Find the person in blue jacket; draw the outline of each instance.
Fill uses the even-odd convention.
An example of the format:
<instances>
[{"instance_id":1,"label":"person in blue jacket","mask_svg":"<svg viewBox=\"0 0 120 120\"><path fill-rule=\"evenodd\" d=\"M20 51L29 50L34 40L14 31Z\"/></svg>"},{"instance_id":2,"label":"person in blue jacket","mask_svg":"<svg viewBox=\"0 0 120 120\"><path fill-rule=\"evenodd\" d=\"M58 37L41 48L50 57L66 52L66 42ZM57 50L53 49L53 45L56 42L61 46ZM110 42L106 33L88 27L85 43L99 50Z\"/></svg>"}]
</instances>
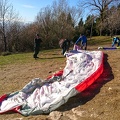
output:
<instances>
[{"instance_id":1,"label":"person in blue jacket","mask_svg":"<svg viewBox=\"0 0 120 120\"><path fill-rule=\"evenodd\" d=\"M120 45L120 41L119 37L113 37L112 42L112 46L113 48L116 43L118 48Z\"/></svg>"},{"instance_id":2,"label":"person in blue jacket","mask_svg":"<svg viewBox=\"0 0 120 120\"><path fill-rule=\"evenodd\" d=\"M81 49L87 50L87 37L85 35L81 34L80 35L80 36L75 43L75 45L78 45L79 42L82 42L80 43Z\"/></svg>"}]
</instances>

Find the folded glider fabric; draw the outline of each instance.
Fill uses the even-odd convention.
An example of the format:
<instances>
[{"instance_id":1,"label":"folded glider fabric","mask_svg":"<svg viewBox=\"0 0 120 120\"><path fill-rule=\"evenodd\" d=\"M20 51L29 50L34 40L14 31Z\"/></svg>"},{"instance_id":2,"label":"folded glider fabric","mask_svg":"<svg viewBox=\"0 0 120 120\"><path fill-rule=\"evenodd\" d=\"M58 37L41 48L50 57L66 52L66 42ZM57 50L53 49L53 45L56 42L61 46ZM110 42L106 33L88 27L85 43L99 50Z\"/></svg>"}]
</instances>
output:
<instances>
[{"instance_id":1,"label":"folded glider fabric","mask_svg":"<svg viewBox=\"0 0 120 120\"><path fill-rule=\"evenodd\" d=\"M1 114L12 110L13 111L17 112L25 116L41 114L49 113L54 110L56 109L68 101L68 99L83 91L87 88L102 74L103 70L103 57L104 55L102 51L87 51L81 50L75 51L73 50L66 54L66 65L64 69L50 76L44 81L39 78L36 78L32 80L20 90L16 92L7 95L3 95L0 99L0 112Z\"/></svg>"}]
</instances>

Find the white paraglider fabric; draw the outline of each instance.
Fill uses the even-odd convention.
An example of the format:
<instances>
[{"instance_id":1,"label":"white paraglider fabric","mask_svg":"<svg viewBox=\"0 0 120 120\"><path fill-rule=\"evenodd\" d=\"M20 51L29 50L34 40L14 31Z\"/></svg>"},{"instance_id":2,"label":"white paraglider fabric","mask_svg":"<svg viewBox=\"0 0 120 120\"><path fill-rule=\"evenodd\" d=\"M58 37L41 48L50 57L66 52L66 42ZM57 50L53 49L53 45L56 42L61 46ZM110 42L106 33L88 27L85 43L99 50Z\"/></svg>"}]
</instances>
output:
<instances>
[{"instance_id":1,"label":"white paraglider fabric","mask_svg":"<svg viewBox=\"0 0 120 120\"><path fill-rule=\"evenodd\" d=\"M23 106L21 111L19 111L20 113L24 115L35 114L48 113L53 110L54 110L66 102L70 97L74 96L79 93L78 92L75 88L77 85L81 83L94 73L100 66L103 58L103 55L101 51L84 51L80 50L76 52L74 51L66 54L66 65L64 69L63 68L63 72L62 76L57 76L59 77L55 80L54 74L50 79L54 81L53 82L49 82L41 83L44 81L39 78L36 78L31 81L26 85L24 86L22 90L18 91L15 95L11 94L6 100L2 101L1 105L0 106L0 111L1 113L5 111L7 111L14 108L18 106Z\"/></svg>"}]
</instances>

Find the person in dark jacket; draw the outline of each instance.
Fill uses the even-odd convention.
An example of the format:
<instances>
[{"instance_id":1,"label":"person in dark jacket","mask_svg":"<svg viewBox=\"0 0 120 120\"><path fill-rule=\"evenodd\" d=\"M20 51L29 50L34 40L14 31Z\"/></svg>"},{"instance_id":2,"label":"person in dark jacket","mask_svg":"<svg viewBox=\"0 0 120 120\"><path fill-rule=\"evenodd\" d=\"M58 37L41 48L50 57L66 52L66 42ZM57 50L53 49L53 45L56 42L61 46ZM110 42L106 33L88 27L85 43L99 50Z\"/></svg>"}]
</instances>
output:
<instances>
[{"instance_id":1,"label":"person in dark jacket","mask_svg":"<svg viewBox=\"0 0 120 120\"><path fill-rule=\"evenodd\" d=\"M34 54L33 56L35 59L40 57L37 56L40 50L40 46L42 41L39 35L40 34L36 34L36 36L34 40Z\"/></svg>"},{"instance_id":2,"label":"person in dark jacket","mask_svg":"<svg viewBox=\"0 0 120 120\"><path fill-rule=\"evenodd\" d=\"M66 51L67 53L69 50L70 44L70 40L66 39L61 39L59 43L59 44L62 49L62 54L64 55Z\"/></svg>"}]
</instances>

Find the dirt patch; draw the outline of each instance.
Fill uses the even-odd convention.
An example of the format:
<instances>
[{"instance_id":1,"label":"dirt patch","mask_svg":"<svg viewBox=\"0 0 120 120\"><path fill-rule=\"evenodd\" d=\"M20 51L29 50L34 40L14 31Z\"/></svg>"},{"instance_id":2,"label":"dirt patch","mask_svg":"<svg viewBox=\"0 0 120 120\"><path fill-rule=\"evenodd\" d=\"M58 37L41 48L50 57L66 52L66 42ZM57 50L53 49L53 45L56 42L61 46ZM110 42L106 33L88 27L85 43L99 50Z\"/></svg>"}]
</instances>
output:
<instances>
[{"instance_id":1,"label":"dirt patch","mask_svg":"<svg viewBox=\"0 0 120 120\"><path fill-rule=\"evenodd\" d=\"M120 116L119 111L120 113L120 63L119 65L120 57L120 50L102 50L104 53L104 69L103 73L96 81L96 82L83 92L74 97L70 98L68 102L60 107L56 111L58 111L60 115L58 120L119 120ZM54 58L47 59L44 61L40 60L36 61L32 60L34 62L21 65L18 64L14 65L9 65L5 66L0 69L0 96L6 93L10 93L21 89L31 80L34 78L39 77L43 79L47 78L48 76L57 71L64 68L65 64L65 58L60 55L59 56L63 60L59 61L53 57ZM24 117L17 113L8 113L10 114L6 114L0 115L0 120L46 120L51 119L50 115L40 115L34 116ZM88 50L93 50L94 48L92 47ZM51 113L55 114L55 110ZM41 59L46 59L42 57L41 57Z\"/></svg>"}]
</instances>

